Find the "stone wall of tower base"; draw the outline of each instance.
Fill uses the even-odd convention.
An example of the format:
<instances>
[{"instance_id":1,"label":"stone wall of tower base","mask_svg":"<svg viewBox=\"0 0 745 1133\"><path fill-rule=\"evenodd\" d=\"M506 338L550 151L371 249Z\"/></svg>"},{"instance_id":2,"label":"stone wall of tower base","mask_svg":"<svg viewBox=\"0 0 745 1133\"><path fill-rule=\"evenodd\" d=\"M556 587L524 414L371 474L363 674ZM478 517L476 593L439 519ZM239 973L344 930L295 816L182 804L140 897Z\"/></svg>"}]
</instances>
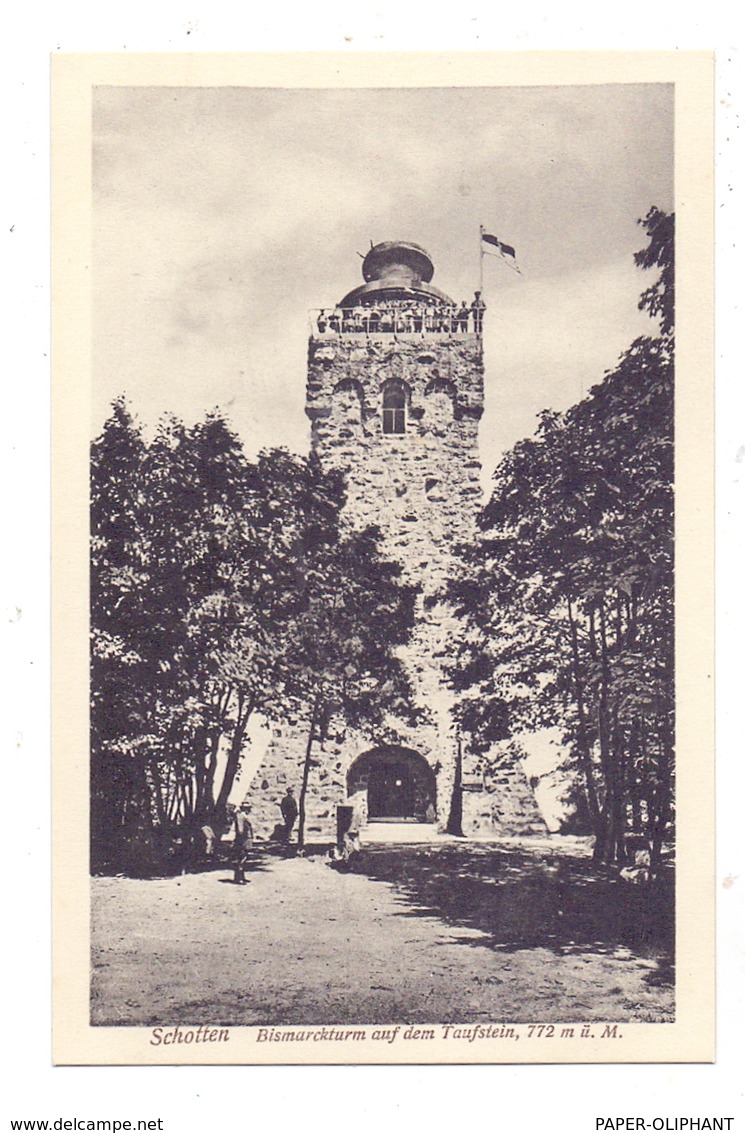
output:
<instances>
[{"instance_id":1,"label":"stone wall of tower base","mask_svg":"<svg viewBox=\"0 0 745 1133\"><path fill-rule=\"evenodd\" d=\"M502 837L546 833L546 827L521 766L464 756L461 793L462 833L467 837ZM315 742L306 798L305 842L309 845L316 843L332 844L336 837L336 806L352 802L362 826L367 822L367 792L363 783L353 783L349 794L349 772L360 756L384 745L340 724L332 727L323 742ZM269 840L281 822L280 802L288 786L292 786L299 800L308 734L307 724L298 723L275 728L267 753L246 795L252 806L252 821L257 839ZM436 785L435 823L440 831L446 830L451 822L456 776L457 741L453 729L444 732L433 725L421 725L415 730L400 729L395 736L396 746L421 755L431 769Z\"/></svg>"},{"instance_id":2,"label":"stone wall of tower base","mask_svg":"<svg viewBox=\"0 0 745 1133\"><path fill-rule=\"evenodd\" d=\"M350 802L354 804L362 824L367 820L366 791L359 791L350 797L348 790L349 771L360 756L383 745L354 730L332 725L324 741L314 742L306 801L305 843L334 842L336 834L336 806ZM257 839L269 839L281 819L279 804L288 786L292 786L299 801L309 726L298 723L275 728L264 759L247 792L247 798L252 807L252 822ZM454 737L440 737L436 726L422 725L413 732L401 728L395 735L395 746L414 752L425 760L433 774L436 785L436 819L438 828L444 829L449 821L453 789L455 758Z\"/></svg>"},{"instance_id":3,"label":"stone wall of tower base","mask_svg":"<svg viewBox=\"0 0 745 1133\"><path fill-rule=\"evenodd\" d=\"M465 836L517 836L547 833L547 828L530 785L519 761L505 759L505 755L498 748L482 756L470 754L463 757L462 828Z\"/></svg>"}]
</instances>

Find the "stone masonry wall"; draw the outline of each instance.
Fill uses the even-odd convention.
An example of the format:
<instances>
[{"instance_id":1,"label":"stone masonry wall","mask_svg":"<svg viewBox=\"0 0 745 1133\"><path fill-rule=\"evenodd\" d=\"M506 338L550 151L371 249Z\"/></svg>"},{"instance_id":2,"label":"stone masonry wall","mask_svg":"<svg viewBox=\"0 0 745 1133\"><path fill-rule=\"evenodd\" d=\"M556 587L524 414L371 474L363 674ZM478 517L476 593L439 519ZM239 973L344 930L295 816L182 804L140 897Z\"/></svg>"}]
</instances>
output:
<instances>
[{"instance_id":1,"label":"stone masonry wall","mask_svg":"<svg viewBox=\"0 0 745 1133\"><path fill-rule=\"evenodd\" d=\"M315 744L306 800L305 838L307 843L333 842L336 830L336 806L349 800L347 790L349 770L359 757L376 746L371 740L338 721L331 726L324 742ZM281 821L279 805L287 786L292 785L299 797L303 763L308 737L308 726L299 723L274 728L267 754L249 792L252 809L252 824L259 839L269 838L275 825ZM422 725L413 733L402 728L398 737L401 746L416 751L425 758L435 773L438 805L437 822L442 829L447 822L448 814L441 816L439 810L442 799L447 806L452 795L453 758L441 759L444 752L443 736L435 725ZM366 819L365 800L351 800L357 804L361 819Z\"/></svg>"},{"instance_id":2,"label":"stone masonry wall","mask_svg":"<svg viewBox=\"0 0 745 1133\"><path fill-rule=\"evenodd\" d=\"M471 536L481 495L478 450L478 424L483 408L483 364L480 338L470 334L456 337L415 336L387 341L360 341L360 336L319 336L310 340L306 410L312 422L312 443L326 467L343 469L347 477L347 515L354 526L378 525L382 529L388 554L401 562L407 577L424 587L424 594L435 592L447 576L452 545ZM402 383L407 395L405 434L383 434L382 415L383 388L390 379Z\"/></svg>"},{"instance_id":3,"label":"stone masonry wall","mask_svg":"<svg viewBox=\"0 0 745 1133\"><path fill-rule=\"evenodd\" d=\"M455 628L449 608L436 596L452 570L454 545L471 539L481 498L478 425L483 409L483 358L480 338L473 334L375 337L329 334L311 337L309 345L306 411L312 422L312 445L326 468L342 469L347 479L346 520L357 529L373 524L381 529L385 553L402 565L405 579L421 587L416 630L409 646L402 653L419 705L428 711L430 720L413 731L392 719L389 730L397 743L425 757L437 780L437 826L444 830L450 816L455 778L457 739L452 718L452 695L441 675L441 653ZM463 754L463 826L465 834L522 833L541 821L530 789L517 772L492 772L466 750ZM322 746L315 747L306 803L306 841L328 841L334 837L337 805L347 801L347 776L354 761L376 744L340 723L332 727ZM249 791L257 836L268 837L279 819L279 802L288 784L299 790L308 729L299 724L275 729L266 757ZM403 434L383 433L383 391L390 380L402 384L406 395L406 428Z\"/></svg>"},{"instance_id":4,"label":"stone masonry wall","mask_svg":"<svg viewBox=\"0 0 745 1133\"><path fill-rule=\"evenodd\" d=\"M463 831L470 835L498 835L521 836L546 832L546 826L529 783L520 766L506 759L498 744L485 755L468 752L464 753L462 779L463 789Z\"/></svg>"}]
</instances>

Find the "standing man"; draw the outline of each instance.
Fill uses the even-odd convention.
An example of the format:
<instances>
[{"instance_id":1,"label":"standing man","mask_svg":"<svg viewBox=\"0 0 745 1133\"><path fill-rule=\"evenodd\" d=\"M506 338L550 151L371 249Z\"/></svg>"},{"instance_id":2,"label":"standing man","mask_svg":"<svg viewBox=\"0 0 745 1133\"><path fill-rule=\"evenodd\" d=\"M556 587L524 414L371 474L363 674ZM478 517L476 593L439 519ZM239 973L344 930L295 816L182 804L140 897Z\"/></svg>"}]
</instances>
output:
<instances>
[{"instance_id":1,"label":"standing man","mask_svg":"<svg viewBox=\"0 0 745 1133\"><path fill-rule=\"evenodd\" d=\"M288 786L285 796L281 799L280 808L284 825L284 839L288 844L290 841L291 833L298 816L298 806L292 786Z\"/></svg>"},{"instance_id":2,"label":"standing man","mask_svg":"<svg viewBox=\"0 0 745 1133\"><path fill-rule=\"evenodd\" d=\"M474 301L471 306L471 310L473 318L474 332L479 336L482 332L484 312L487 307L482 299L480 291L475 291Z\"/></svg>"},{"instance_id":3,"label":"standing man","mask_svg":"<svg viewBox=\"0 0 745 1133\"><path fill-rule=\"evenodd\" d=\"M239 884L246 884L245 871L249 863L254 838L252 825L249 819L250 804L244 800L236 812L234 820L235 841L234 846L234 883Z\"/></svg>"}]
</instances>

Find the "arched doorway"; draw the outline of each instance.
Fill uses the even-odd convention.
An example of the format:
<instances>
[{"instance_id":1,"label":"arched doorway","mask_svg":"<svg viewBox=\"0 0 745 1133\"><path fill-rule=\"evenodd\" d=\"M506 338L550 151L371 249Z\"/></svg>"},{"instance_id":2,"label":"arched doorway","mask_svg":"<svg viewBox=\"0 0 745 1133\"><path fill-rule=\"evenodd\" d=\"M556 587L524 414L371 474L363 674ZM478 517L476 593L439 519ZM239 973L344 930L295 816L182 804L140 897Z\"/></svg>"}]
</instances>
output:
<instances>
[{"instance_id":1,"label":"arched doorway","mask_svg":"<svg viewBox=\"0 0 745 1133\"><path fill-rule=\"evenodd\" d=\"M366 752L353 763L347 778L348 793L350 798L365 796L368 822L436 822L436 781L434 773L424 758L410 749L389 745Z\"/></svg>"}]
</instances>

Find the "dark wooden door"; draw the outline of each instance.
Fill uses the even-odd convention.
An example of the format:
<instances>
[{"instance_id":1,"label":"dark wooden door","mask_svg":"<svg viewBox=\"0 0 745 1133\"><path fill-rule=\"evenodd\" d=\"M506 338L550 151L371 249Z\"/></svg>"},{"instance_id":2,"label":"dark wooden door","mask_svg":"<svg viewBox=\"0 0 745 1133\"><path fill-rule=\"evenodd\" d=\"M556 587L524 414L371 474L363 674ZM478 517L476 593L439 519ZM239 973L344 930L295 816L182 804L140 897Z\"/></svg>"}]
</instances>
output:
<instances>
[{"instance_id":1,"label":"dark wooden door","mask_svg":"<svg viewBox=\"0 0 745 1133\"><path fill-rule=\"evenodd\" d=\"M370 818L409 818L414 816L415 804L415 793L413 779L410 769L404 761L383 760L375 768L370 776L368 784L368 814Z\"/></svg>"}]
</instances>

